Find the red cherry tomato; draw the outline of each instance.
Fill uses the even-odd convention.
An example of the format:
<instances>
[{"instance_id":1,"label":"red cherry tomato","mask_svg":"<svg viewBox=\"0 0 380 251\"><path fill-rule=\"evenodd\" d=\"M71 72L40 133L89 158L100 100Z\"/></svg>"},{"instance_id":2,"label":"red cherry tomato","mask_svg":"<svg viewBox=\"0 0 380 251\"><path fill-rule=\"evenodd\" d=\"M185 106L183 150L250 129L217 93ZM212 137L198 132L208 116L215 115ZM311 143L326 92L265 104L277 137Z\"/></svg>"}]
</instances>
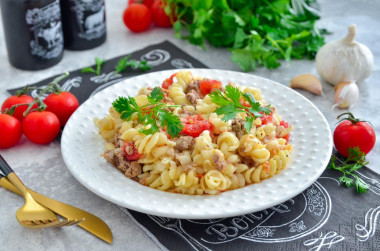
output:
<instances>
[{"instance_id":1,"label":"red cherry tomato","mask_svg":"<svg viewBox=\"0 0 380 251\"><path fill-rule=\"evenodd\" d=\"M60 130L60 125L58 117L54 113L47 111L37 111L30 113L26 116L22 122L22 125L24 133L27 138L34 143L41 144L46 144L54 140L58 134Z\"/></svg>"},{"instance_id":2,"label":"red cherry tomato","mask_svg":"<svg viewBox=\"0 0 380 251\"><path fill-rule=\"evenodd\" d=\"M13 106L19 104L24 104L24 103L28 104L34 101L34 98L28 95L24 94L20 96L15 95L8 98L4 101L1 107L1 112L5 112L6 109L10 109ZM15 110L13 117L17 118L18 120L22 121L23 117L23 113L27 110L28 106L29 105L21 105L23 106L18 106ZM31 108L33 109L37 108L37 103Z\"/></svg>"},{"instance_id":3,"label":"red cherry tomato","mask_svg":"<svg viewBox=\"0 0 380 251\"><path fill-rule=\"evenodd\" d=\"M333 138L335 146L338 152L344 156L348 158L348 149L350 148L359 147L361 151L367 154L371 151L375 144L376 140L376 136L373 127L368 123L355 118L351 113L343 113L342 115L338 116L338 118L343 115L347 114L350 116L342 121L335 129L333 134Z\"/></svg>"},{"instance_id":4,"label":"red cherry tomato","mask_svg":"<svg viewBox=\"0 0 380 251\"><path fill-rule=\"evenodd\" d=\"M130 142L124 142L124 145L122 147L125 153L125 156L127 159L128 160L134 161L140 159L142 157L142 153L141 155L136 148L134 142L132 141L128 141Z\"/></svg>"},{"instance_id":5,"label":"red cherry tomato","mask_svg":"<svg viewBox=\"0 0 380 251\"><path fill-rule=\"evenodd\" d=\"M125 24L131 31L136 32L141 32L146 30L150 27L152 20L151 12L149 10L145 5L141 4L133 3L127 7L123 14L123 20Z\"/></svg>"},{"instance_id":6,"label":"red cherry tomato","mask_svg":"<svg viewBox=\"0 0 380 251\"><path fill-rule=\"evenodd\" d=\"M155 0L129 0L128 3L128 5L130 5L134 3L141 4L143 4L148 7L148 9L151 7L154 1Z\"/></svg>"},{"instance_id":7,"label":"red cherry tomato","mask_svg":"<svg viewBox=\"0 0 380 251\"><path fill-rule=\"evenodd\" d=\"M178 73L175 73L170 76L170 77L163 81L162 86L162 88L167 89L173 84L173 79L176 75Z\"/></svg>"},{"instance_id":8,"label":"red cherry tomato","mask_svg":"<svg viewBox=\"0 0 380 251\"><path fill-rule=\"evenodd\" d=\"M21 122L17 119L14 117L7 114L0 114L0 149L3 149L11 147L17 144L20 139L22 135L22 129Z\"/></svg>"},{"instance_id":9,"label":"red cherry tomato","mask_svg":"<svg viewBox=\"0 0 380 251\"><path fill-rule=\"evenodd\" d=\"M184 126L181 132L183 134L194 137L198 137L203 131L208 130L211 132L215 129L212 123L208 121L203 119L200 115L196 116L191 116L186 119L186 121L183 121L183 126Z\"/></svg>"},{"instance_id":10,"label":"red cherry tomato","mask_svg":"<svg viewBox=\"0 0 380 251\"><path fill-rule=\"evenodd\" d=\"M75 110L79 107L79 103L77 99L72 93L68 92L62 92L58 94L53 93L49 94L45 99L44 102L47 106L46 111L49 111L54 113L58 118L61 126L64 126L69 118Z\"/></svg>"},{"instance_id":11,"label":"red cherry tomato","mask_svg":"<svg viewBox=\"0 0 380 251\"><path fill-rule=\"evenodd\" d=\"M208 94L212 91L216 89L219 89L222 85L222 83L220 81L208 79L205 79L200 81L200 91L203 96L207 95Z\"/></svg>"},{"instance_id":12,"label":"red cherry tomato","mask_svg":"<svg viewBox=\"0 0 380 251\"><path fill-rule=\"evenodd\" d=\"M172 23L170 18L165 12L165 4L160 0L155 0L152 5L151 8L152 15L153 19L153 21L157 26L162 27L172 27Z\"/></svg>"}]
</instances>

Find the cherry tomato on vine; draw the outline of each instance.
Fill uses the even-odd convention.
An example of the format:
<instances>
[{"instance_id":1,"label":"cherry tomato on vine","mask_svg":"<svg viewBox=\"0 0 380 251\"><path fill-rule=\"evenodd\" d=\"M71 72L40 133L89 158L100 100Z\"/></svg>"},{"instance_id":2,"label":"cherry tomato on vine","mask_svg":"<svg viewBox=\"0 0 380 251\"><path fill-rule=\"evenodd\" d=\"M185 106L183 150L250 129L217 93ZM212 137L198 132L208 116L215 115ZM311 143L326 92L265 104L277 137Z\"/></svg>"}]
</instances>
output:
<instances>
[{"instance_id":1,"label":"cherry tomato on vine","mask_svg":"<svg viewBox=\"0 0 380 251\"><path fill-rule=\"evenodd\" d=\"M52 93L47 96L44 100L44 102L47 106L46 111L49 111L54 113L58 118L61 126L64 126L69 118L75 110L79 107L79 103L77 99L72 93L68 92L61 92L58 94Z\"/></svg>"},{"instance_id":2,"label":"cherry tomato on vine","mask_svg":"<svg viewBox=\"0 0 380 251\"><path fill-rule=\"evenodd\" d=\"M149 8L151 7L154 1L155 0L129 0L128 3L128 5L130 5L134 3L141 4L143 4Z\"/></svg>"},{"instance_id":3,"label":"cherry tomato on vine","mask_svg":"<svg viewBox=\"0 0 380 251\"><path fill-rule=\"evenodd\" d=\"M219 89L222 85L222 83L220 81L208 79L205 79L200 81L200 91L203 96L207 95L208 94L212 91L216 89Z\"/></svg>"},{"instance_id":4,"label":"cherry tomato on vine","mask_svg":"<svg viewBox=\"0 0 380 251\"><path fill-rule=\"evenodd\" d=\"M47 111L35 111L30 113L26 116L22 122L23 131L25 135L31 142L39 144L46 144L54 140L58 134L60 130L60 125L58 117L54 113Z\"/></svg>"},{"instance_id":5,"label":"cherry tomato on vine","mask_svg":"<svg viewBox=\"0 0 380 251\"><path fill-rule=\"evenodd\" d=\"M128 160L134 161L140 159L142 157L142 153L141 155L136 148L134 142L132 141L128 141L130 142L124 142L124 145L122 147L125 153L125 156L127 159Z\"/></svg>"},{"instance_id":6,"label":"cherry tomato on vine","mask_svg":"<svg viewBox=\"0 0 380 251\"><path fill-rule=\"evenodd\" d=\"M348 158L348 149L350 148L359 147L361 151L367 154L371 151L375 144L376 136L373 128L368 122L360 120L355 118L351 113L347 112L342 114L338 116L338 120L342 115L348 115L348 118L343 118L339 124L335 129L333 135L334 144L338 152L344 156Z\"/></svg>"},{"instance_id":7,"label":"cherry tomato on vine","mask_svg":"<svg viewBox=\"0 0 380 251\"><path fill-rule=\"evenodd\" d=\"M151 12L149 10L145 5L141 4L133 3L126 8L123 14L123 20L125 24L131 31L136 32L141 32L146 30L150 27L152 20Z\"/></svg>"},{"instance_id":8,"label":"cherry tomato on vine","mask_svg":"<svg viewBox=\"0 0 380 251\"><path fill-rule=\"evenodd\" d=\"M4 101L1 107L1 112L5 112L6 109L10 109L13 106L19 104L28 104L33 102L34 100L34 98L28 95L24 94L20 96L16 95L9 97ZM21 121L22 121L23 117L23 113L27 110L28 106L29 105L21 105L23 106L18 106L12 116L16 118ZM33 105L32 109L38 108L37 107L37 103Z\"/></svg>"},{"instance_id":9,"label":"cherry tomato on vine","mask_svg":"<svg viewBox=\"0 0 380 251\"><path fill-rule=\"evenodd\" d=\"M0 114L0 149L3 149L11 147L17 144L20 139L22 135L22 129L21 122L16 118L7 114Z\"/></svg>"},{"instance_id":10,"label":"cherry tomato on vine","mask_svg":"<svg viewBox=\"0 0 380 251\"><path fill-rule=\"evenodd\" d=\"M194 137L198 137L203 131L208 130L212 133L214 129L214 125L210 122L208 120L204 120L200 115L194 115L196 116L192 116L188 117L185 121L182 121L184 127L183 128L181 132L183 134Z\"/></svg>"},{"instance_id":11,"label":"cherry tomato on vine","mask_svg":"<svg viewBox=\"0 0 380 251\"><path fill-rule=\"evenodd\" d=\"M165 4L161 2L163 1L161 0L155 0L151 6L151 10L153 19L153 21L157 26L162 27L172 27L172 23L170 18L165 12Z\"/></svg>"}]
</instances>

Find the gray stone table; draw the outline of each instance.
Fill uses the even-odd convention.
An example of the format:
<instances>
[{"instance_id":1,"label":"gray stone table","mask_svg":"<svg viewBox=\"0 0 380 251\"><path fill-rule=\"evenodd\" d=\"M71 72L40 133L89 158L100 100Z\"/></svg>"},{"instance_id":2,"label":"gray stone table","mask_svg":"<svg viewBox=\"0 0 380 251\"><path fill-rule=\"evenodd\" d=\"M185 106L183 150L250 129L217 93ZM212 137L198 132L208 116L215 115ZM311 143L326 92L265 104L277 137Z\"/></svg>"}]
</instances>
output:
<instances>
[{"instance_id":1,"label":"gray stone table","mask_svg":"<svg viewBox=\"0 0 380 251\"><path fill-rule=\"evenodd\" d=\"M29 142L24 136L17 146L0 152L28 186L44 194L88 211L102 218L111 228L114 238L113 244L109 245L77 227L35 231L21 227L15 219L14 214L24 201L17 196L1 189L0 218L0 250L142 250L159 250L159 246L127 216L116 205L97 196L85 188L70 174L63 161L58 143L54 142L47 145L37 145ZM122 13L127 4L126 0L110 0L106 2L108 36L106 43L92 50L76 52L72 51L65 51L64 58L59 64L44 70L33 72L14 69L8 62L2 26L0 23L0 99L1 103L8 95L5 89L18 87L41 80L53 75L83 67L92 64L95 56L110 58L128 53L167 39L211 68L240 71L238 67L230 61L230 53L224 49L218 49L208 46L205 51L186 42L174 38L172 29L153 28L144 33L134 34L126 29L122 21ZM367 45L372 51L375 57L375 66L371 77L359 85L361 95L358 104L350 110L356 115L372 122L378 137L380 133L379 103L380 99L380 34L379 1L359 0L320 0L322 19L317 24L334 33L326 38L328 42L345 36L348 25L355 23L357 27L357 40ZM289 85L289 80L296 75L303 73L317 74L313 61L304 60L285 63L280 68L273 70L259 69L252 73ZM322 112L333 130L337 121L335 117L343 111L332 109L334 90L331 85L323 83L324 96L315 96L304 91L297 91L312 101ZM373 151L368 155L369 167L380 173L380 145L377 143Z\"/></svg>"}]
</instances>

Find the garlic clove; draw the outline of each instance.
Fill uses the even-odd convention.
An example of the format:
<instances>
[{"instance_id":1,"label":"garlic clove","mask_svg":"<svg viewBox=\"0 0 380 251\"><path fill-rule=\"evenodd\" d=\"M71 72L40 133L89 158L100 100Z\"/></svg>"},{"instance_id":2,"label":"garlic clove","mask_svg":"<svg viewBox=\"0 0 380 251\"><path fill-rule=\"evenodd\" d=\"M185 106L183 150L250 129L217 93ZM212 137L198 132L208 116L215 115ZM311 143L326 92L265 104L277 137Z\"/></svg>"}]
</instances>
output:
<instances>
[{"instance_id":1,"label":"garlic clove","mask_svg":"<svg viewBox=\"0 0 380 251\"><path fill-rule=\"evenodd\" d=\"M317 77L312 74L300 74L290 80L290 87L292 88L305 90L317 95L321 95L322 93L322 85L320 81Z\"/></svg>"},{"instance_id":2,"label":"garlic clove","mask_svg":"<svg viewBox=\"0 0 380 251\"><path fill-rule=\"evenodd\" d=\"M342 83L337 84L334 89L335 89L334 104L333 108L337 107L342 109L346 108L350 108L356 104L359 98L359 90L357 84L354 82L340 82Z\"/></svg>"}]
</instances>

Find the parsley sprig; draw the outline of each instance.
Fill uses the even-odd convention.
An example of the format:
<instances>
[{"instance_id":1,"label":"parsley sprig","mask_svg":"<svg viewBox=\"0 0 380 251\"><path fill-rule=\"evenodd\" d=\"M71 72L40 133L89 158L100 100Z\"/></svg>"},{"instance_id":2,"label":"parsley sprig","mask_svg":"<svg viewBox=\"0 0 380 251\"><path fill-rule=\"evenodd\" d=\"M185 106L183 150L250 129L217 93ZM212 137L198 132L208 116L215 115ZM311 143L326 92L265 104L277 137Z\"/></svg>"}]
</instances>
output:
<instances>
[{"instance_id":1,"label":"parsley sprig","mask_svg":"<svg viewBox=\"0 0 380 251\"><path fill-rule=\"evenodd\" d=\"M358 193L366 193L369 187L367 183L359 177L354 172L370 162L366 161L366 156L364 152L361 152L359 147L350 148L348 150L349 154L347 158L343 163L339 165L335 165L336 159L338 159L334 156L332 156L331 160L328 166L329 170L330 169L338 170L344 174L339 178L339 182L345 184L347 188L349 188L354 185ZM354 181L353 177L355 179L355 183ZM348 177L351 176L352 178Z\"/></svg>"},{"instance_id":2,"label":"parsley sprig","mask_svg":"<svg viewBox=\"0 0 380 251\"><path fill-rule=\"evenodd\" d=\"M95 69L91 67L87 67L82 69L81 72L84 73L94 73L98 76L100 75L100 71L102 66L106 61L103 59L101 59L97 57L95 59L96 68Z\"/></svg>"},{"instance_id":3,"label":"parsley sprig","mask_svg":"<svg viewBox=\"0 0 380 251\"><path fill-rule=\"evenodd\" d=\"M136 113L138 117L140 123L146 126L140 130L140 132L147 135L150 134L154 134L155 132L159 132L161 128L167 131L168 134L172 137L178 137L183 127L179 117L168 110L169 107L178 107L175 105L168 105L165 103L161 102L164 97L164 94L160 87L155 87L147 98L150 104L139 107L136 101L133 97L120 97L113 102L112 104L115 109L120 115L122 120L131 120L133 114Z\"/></svg>"},{"instance_id":4,"label":"parsley sprig","mask_svg":"<svg viewBox=\"0 0 380 251\"><path fill-rule=\"evenodd\" d=\"M270 114L271 110L271 105L269 105L262 107L260 103L255 100L254 96L250 93L242 93L238 88L231 86L226 86L225 93L223 93L219 90L215 91L210 94L211 100L214 103L220 106L214 111L219 115L223 115L222 120L227 121L235 118L237 114L243 112L247 114L246 120L243 124L247 132L251 130L253 122L256 118L261 117L265 114ZM243 106L240 102L242 98L249 103L250 107Z\"/></svg>"},{"instance_id":5,"label":"parsley sprig","mask_svg":"<svg viewBox=\"0 0 380 251\"><path fill-rule=\"evenodd\" d=\"M138 69L142 71L144 71L148 70L152 68L152 66L147 63L148 62L144 60L140 61L134 60L130 60L131 55L129 55L125 57L121 59L120 59L115 67L115 72L118 73L125 71L129 68Z\"/></svg>"}]
</instances>

